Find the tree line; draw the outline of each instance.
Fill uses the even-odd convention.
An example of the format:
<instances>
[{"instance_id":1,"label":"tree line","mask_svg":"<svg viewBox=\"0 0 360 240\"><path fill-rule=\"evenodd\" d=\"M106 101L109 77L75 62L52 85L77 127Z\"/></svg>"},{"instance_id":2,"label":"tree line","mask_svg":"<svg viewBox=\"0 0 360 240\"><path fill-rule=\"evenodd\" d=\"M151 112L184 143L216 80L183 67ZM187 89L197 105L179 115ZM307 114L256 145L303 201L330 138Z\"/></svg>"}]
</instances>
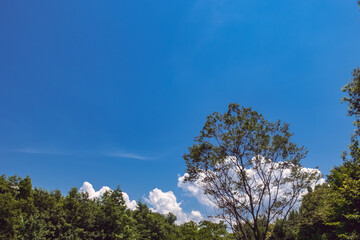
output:
<instances>
[{"instance_id":1,"label":"tree line","mask_svg":"<svg viewBox=\"0 0 360 240\"><path fill-rule=\"evenodd\" d=\"M30 240L61 239L99 239L107 240L118 239L191 239L232 239L231 234L226 231L227 226L223 222L215 223L208 221L203 221L198 224L192 221L179 225L175 224L176 216L171 213L164 215L151 211L146 204L139 201L135 210L131 210L127 208L120 188L106 192L101 198L90 199L88 193L79 192L77 188L72 188L65 197L59 190L49 191L38 188L33 188L30 177L23 178L16 176L7 177L3 174L0 178L0 239L26 239Z\"/></svg>"}]
</instances>

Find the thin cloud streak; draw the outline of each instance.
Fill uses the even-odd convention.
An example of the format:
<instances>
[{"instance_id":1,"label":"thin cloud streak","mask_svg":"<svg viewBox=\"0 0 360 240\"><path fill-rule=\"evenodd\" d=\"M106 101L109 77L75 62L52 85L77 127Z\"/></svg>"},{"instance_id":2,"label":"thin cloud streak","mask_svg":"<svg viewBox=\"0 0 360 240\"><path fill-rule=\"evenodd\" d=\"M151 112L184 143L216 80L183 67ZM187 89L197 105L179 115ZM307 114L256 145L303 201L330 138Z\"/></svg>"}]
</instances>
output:
<instances>
[{"instance_id":1,"label":"thin cloud streak","mask_svg":"<svg viewBox=\"0 0 360 240\"><path fill-rule=\"evenodd\" d=\"M71 153L67 152L60 151L56 150L48 149L30 148L22 148L18 149L12 149L8 150L9 152L18 153L32 154L49 155L71 155Z\"/></svg>"},{"instance_id":2,"label":"thin cloud streak","mask_svg":"<svg viewBox=\"0 0 360 240\"><path fill-rule=\"evenodd\" d=\"M108 157L125 158L129 159L144 160L149 160L154 159L149 157L145 157L135 153L129 153L120 151L108 152L99 151L97 152L82 151L82 152L78 151L74 152L57 150L52 149L30 148L20 148L18 149L11 149L5 150L5 152L20 153L26 154L47 155L68 155L75 156L94 155Z\"/></svg>"},{"instance_id":3,"label":"thin cloud streak","mask_svg":"<svg viewBox=\"0 0 360 240\"><path fill-rule=\"evenodd\" d=\"M110 153L104 154L105 156L114 157L123 158L127 158L141 160L151 160L151 158L141 156L137 154L129 153L116 152L114 153Z\"/></svg>"}]
</instances>

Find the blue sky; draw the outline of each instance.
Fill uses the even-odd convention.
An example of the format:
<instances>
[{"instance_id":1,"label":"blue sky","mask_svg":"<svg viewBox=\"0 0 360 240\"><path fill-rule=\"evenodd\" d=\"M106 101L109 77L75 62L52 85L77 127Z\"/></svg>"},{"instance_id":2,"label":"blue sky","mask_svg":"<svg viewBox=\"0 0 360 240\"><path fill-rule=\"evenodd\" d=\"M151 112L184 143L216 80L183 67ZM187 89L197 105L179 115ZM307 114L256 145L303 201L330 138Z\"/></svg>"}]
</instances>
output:
<instances>
[{"instance_id":1,"label":"blue sky","mask_svg":"<svg viewBox=\"0 0 360 240\"><path fill-rule=\"evenodd\" d=\"M148 196L149 191L158 188L165 192L172 190L187 212L194 208L202 209L196 200L177 187L178 176L184 174L185 166L182 157L203 125L207 115L215 111L224 112L231 101L253 108L270 120L280 119L289 123L296 142L307 147L310 153L303 163L306 167L318 167L325 174L341 162L340 155L348 143L352 129L351 120L346 115L346 106L338 101L342 96L340 89L350 79L352 70L360 64L360 14L356 1L320 0L291 1L287 0L273 1L200 1L13 1L2 0L0 7L0 174L25 176L30 175L35 186L51 189L59 188L64 194L73 186L80 187L84 181L89 181L97 190L106 185L112 188L118 185L135 200Z\"/></svg>"}]
</instances>

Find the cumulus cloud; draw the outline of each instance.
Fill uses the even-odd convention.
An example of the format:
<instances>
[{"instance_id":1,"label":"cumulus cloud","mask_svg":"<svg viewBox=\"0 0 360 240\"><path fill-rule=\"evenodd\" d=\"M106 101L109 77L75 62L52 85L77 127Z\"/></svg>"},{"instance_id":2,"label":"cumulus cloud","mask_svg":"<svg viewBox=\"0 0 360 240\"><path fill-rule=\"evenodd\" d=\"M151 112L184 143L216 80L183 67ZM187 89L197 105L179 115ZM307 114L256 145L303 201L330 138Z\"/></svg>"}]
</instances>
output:
<instances>
[{"instance_id":1,"label":"cumulus cloud","mask_svg":"<svg viewBox=\"0 0 360 240\"><path fill-rule=\"evenodd\" d=\"M292 164L286 164L279 162L274 162L266 160L263 157L259 156L253 159L253 163L251 168L245 169L247 175L249 179L249 184L252 189L257 190L263 188L264 184L264 177L268 177L270 180L270 194L273 201L280 199L287 199L291 195L294 186L302 184L304 180L298 180L298 182L293 182L289 181L282 184L280 189L276 183L280 179L285 179L291 176L292 173L291 168ZM212 175L221 178L221 175L210 171L206 173L202 173L196 181L192 182L185 182L184 179L189 176L187 173L178 177L178 187L182 188L183 190L196 198L198 202L207 206L210 207L216 208L215 200L204 193L205 185L203 182L205 175ZM228 157L221 165L227 169L227 174L234 182L238 182L239 173L242 168L236 162L236 158L232 157ZM314 180L311 181L310 187L314 188L318 184L322 184L325 182L325 178L320 178L321 172L317 169L302 167L298 173L306 175L306 174L315 176ZM239 189L234 189L234 195L237 196L238 200L246 204L249 200L245 194L241 194L235 193ZM300 192L295 207L299 206L299 203L303 195L307 193L306 188ZM264 198L269 200L269 196Z\"/></svg>"},{"instance_id":2,"label":"cumulus cloud","mask_svg":"<svg viewBox=\"0 0 360 240\"><path fill-rule=\"evenodd\" d=\"M157 212L163 214L167 214L170 212L174 214L177 218L176 224L181 224L192 220L198 222L202 220L201 212L197 211L191 211L190 215L182 211L181 204L181 202L177 202L177 201L176 197L172 191L164 192L161 190L157 188L156 188L151 191L150 192L148 198L145 199L147 203L148 203L153 206L152 211Z\"/></svg>"},{"instance_id":3,"label":"cumulus cloud","mask_svg":"<svg viewBox=\"0 0 360 240\"><path fill-rule=\"evenodd\" d=\"M123 197L125 201L126 206L130 209L133 210L135 210L137 206L137 204L135 200L130 201L130 199L127 193L123 192Z\"/></svg>"},{"instance_id":4,"label":"cumulus cloud","mask_svg":"<svg viewBox=\"0 0 360 240\"><path fill-rule=\"evenodd\" d=\"M149 192L149 197L144 200L153 208L149 208L153 211L163 214L173 213L177 218L176 224L181 224L188 221L193 221L198 222L204 219L199 211L192 211L188 214L184 212L181 206L181 202L177 202L176 197L172 191L164 192L157 188L156 188ZM108 186L104 186L96 192L92 184L88 182L84 182L82 186L79 191L88 193L90 199L100 198L108 191L112 191ZM123 192L123 198L127 207L132 210L135 210L137 206L136 200L130 200L129 195L125 192Z\"/></svg>"},{"instance_id":5,"label":"cumulus cloud","mask_svg":"<svg viewBox=\"0 0 360 240\"><path fill-rule=\"evenodd\" d=\"M192 210L190 214L189 219L196 222L200 222L203 218L200 212L198 211L196 211Z\"/></svg>"},{"instance_id":6,"label":"cumulus cloud","mask_svg":"<svg viewBox=\"0 0 360 240\"><path fill-rule=\"evenodd\" d=\"M99 198L101 198L105 192L110 191L112 190L109 187L105 186L103 186L99 191L95 191L92 184L88 182L85 181L79 191L88 193L90 199Z\"/></svg>"},{"instance_id":7,"label":"cumulus cloud","mask_svg":"<svg viewBox=\"0 0 360 240\"><path fill-rule=\"evenodd\" d=\"M97 198L101 198L105 192L109 191L113 191L107 186L103 186L100 190L96 191L94 189L92 184L88 182L84 182L82 186L79 191L81 192L85 192L89 194L89 198L92 199ZM130 199L127 193L123 192L123 198L127 207L132 210L135 210L137 205L135 200L130 201Z\"/></svg>"},{"instance_id":8,"label":"cumulus cloud","mask_svg":"<svg viewBox=\"0 0 360 240\"><path fill-rule=\"evenodd\" d=\"M194 182L185 182L184 179L189 176L186 172L183 176L179 176L178 178L178 182L177 186L182 189L186 192L190 193L191 196L193 196L202 204L212 208L216 207L216 206L213 201L211 201L209 197L205 195L204 190L204 184L202 181L203 177L198 179Z\"/></svg>"}]
</instances>

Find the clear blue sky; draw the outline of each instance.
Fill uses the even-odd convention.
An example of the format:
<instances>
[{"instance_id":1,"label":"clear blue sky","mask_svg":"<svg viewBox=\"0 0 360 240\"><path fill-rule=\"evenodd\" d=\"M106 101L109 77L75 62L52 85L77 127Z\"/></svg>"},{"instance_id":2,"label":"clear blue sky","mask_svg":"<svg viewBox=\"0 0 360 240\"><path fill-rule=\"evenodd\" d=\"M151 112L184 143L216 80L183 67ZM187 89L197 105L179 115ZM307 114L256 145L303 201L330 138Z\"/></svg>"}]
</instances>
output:
<instances>
[{"instance_id":1,"label":"clear blue sky","mask_svg":"<svg viewBox=\"0 0 360 240\"><path fill-rule=\"evenodd\" d=\"M0 174L25 176L30 175L35 186L51 189L59 188L64 194L73 186L80 187L84 181L89 181L97 189L105 185L114 187L118 185L134 199L140 199L156 187L166 191L172 190L185 209L191 209L195 201L177 187L177 177L186 171L182 157L203 125L207 115L215 111L224 112L230 102L252 107L270 120L280 119L289 123L296 142L307 147L310 153L303 163L306 167L318 167L325 174L341 161L340 155L348 143L352 129L351 120L346 115L346 105L340 103L341 88L351 76L351 71L360 64L360 14L356 1L322 0L289 1L247 0L225 1L210 0L176 1L14 1L0 0Z\"/></svg>"}]
</instances>

